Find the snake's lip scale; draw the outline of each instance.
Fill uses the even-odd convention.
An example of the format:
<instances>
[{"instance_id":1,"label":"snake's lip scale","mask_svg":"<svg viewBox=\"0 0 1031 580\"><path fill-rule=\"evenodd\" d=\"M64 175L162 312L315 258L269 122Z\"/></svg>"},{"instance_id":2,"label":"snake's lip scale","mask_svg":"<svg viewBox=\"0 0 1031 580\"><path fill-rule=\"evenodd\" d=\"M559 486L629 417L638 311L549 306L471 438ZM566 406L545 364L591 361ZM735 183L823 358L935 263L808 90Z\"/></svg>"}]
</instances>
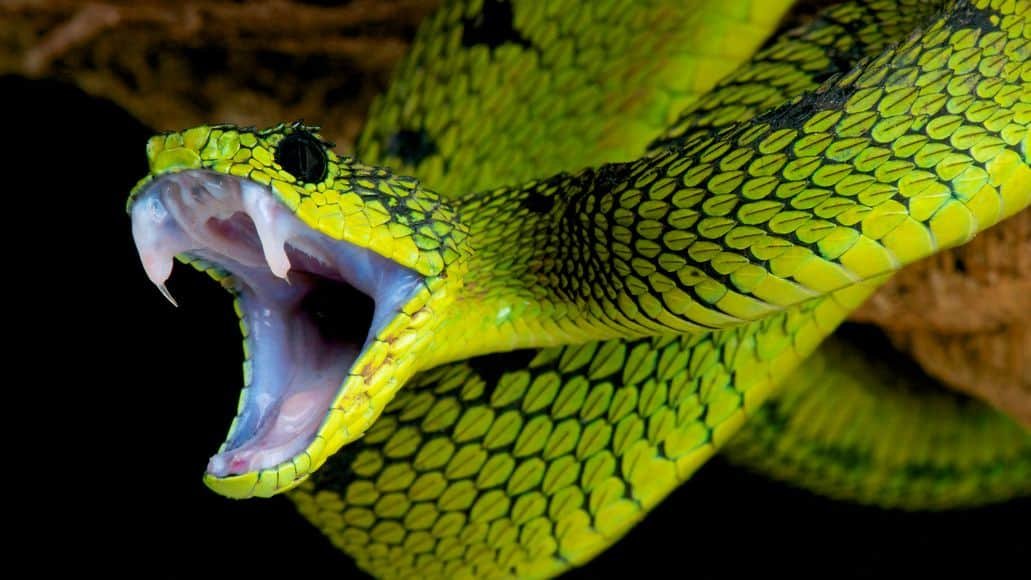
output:
<instances>
[{"instance_id":1,"label":"snake's lip scale","mask_svg":"<svg viewBox=\"0 0 1031 580\"><path fill-rule=\"evenodd\" d=\"M224 445L208 464L208 475L221 478L273 468L305 452L319 431L352 368L368 345L422 286L423 276L371 251L312 230L291 213L267 187L250 180L203 170L190 170L160 175L144 185L130 207L134 239L148 277L172 301L165 285L175 256L215 275L235 294L245 340L245 383L239 411Z\"/></svg>"}]
</instances>

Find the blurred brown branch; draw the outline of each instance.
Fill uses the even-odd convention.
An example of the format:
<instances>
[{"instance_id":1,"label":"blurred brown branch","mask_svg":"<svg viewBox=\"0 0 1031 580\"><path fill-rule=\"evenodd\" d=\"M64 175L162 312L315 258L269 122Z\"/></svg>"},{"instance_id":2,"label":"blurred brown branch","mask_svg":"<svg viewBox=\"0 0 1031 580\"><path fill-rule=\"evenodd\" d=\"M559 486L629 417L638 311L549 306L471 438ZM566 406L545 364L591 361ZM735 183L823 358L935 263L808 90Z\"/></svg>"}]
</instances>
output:
<instances>
[{"instance_id":1,"label":"blurred brown branch","mask_svg":"<svg viewBox=\"0 0 1031 580\"><path fill-rule=\"evenodd\" d=\"M204 122L228 122L260 126L303 117L322 123L327 136L347 145L354 139L370 100L385 88L393 67L407 49L418 23L439 2L435 0L357 0L341 3L283 0L228 1L168 0L130 1L8 0L0 4L0 73L13 73L33 77L56 77L73 81L88 92L113 100L156 129L182 128Z\"/></svg>"},{"instance_id":2,"label":"blurred brown branch","mask_svg":"<svg viewBox=\"0 0 1031 580\"><path fill-rule=\"evenodd\" d=\"M261 126L301 118L322 124L324 134L347 149L357 134L370 100L386 87L393 66L405 52L419 23L439 0L353 0L346 2L287 0L228 1L174 0L121 1L7 0L0 2L0 73L69 79L88 92L110 99L155 129L175 129L212 121ZM911 353L928 372L956 388L986 399L1031 426L1031 213L1026 211L962 248L941 254L903 271L853 316L853 320L877 324L887 332L897 346ZM805 19L827 0L806 0L795 12L793 20Z\"/></svg>"},{"instance_id":3,"label":"blurred brown branch","mask_svg":"<svg viewBox=\"0 0 1031 580\"><path fill-rule=\"evenodd\" d=\"M927 372L959 390L986 400L1031 428L1031 210L1025 210L1008 220L983 232L968 244L936 255L910 266L897 275L852 316L853 320L876 324L886 331L896 346L911 354Z\"/></svg>"}]
</instances>

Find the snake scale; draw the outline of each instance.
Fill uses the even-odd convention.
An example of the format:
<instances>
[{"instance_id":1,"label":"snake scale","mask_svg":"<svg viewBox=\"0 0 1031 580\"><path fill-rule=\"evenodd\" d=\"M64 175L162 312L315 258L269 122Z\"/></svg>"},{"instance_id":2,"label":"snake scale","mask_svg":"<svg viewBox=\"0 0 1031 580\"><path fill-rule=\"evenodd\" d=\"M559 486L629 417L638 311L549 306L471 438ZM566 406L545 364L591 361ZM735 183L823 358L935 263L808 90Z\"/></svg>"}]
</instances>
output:
<instances>
[{"instance_id":1,"label":"snake scale","mask_svg":"<svg viewBox=\"0 0 1031 580\"><path fill-rule=\"evenodd\" d=\"M1031 434L991 408L941 392L913 367L879 353L863 336L834 333L840 322L896 270L942 249L955 246L1030 204L1031 4L1025 0L856 0L825 9L799 26L773 34L793 3L750 0L551 2L471 0L447 2L424 24L388 92L375 103L353 158L339 156L308 126L298 123L259 130L217 124L156 136L147 145L151 171L129 195L133 232L147 273L162 289L174 256L208 273L234 294L244 337L244 392L227 441L208 466L207 485L229 497L265 496L287 491L301 513L368 572L383 577L551 576L587 561L618 539L715 453L832 497L914 510L975 505L1031 493Z\"/></svg>"}]
</instances>

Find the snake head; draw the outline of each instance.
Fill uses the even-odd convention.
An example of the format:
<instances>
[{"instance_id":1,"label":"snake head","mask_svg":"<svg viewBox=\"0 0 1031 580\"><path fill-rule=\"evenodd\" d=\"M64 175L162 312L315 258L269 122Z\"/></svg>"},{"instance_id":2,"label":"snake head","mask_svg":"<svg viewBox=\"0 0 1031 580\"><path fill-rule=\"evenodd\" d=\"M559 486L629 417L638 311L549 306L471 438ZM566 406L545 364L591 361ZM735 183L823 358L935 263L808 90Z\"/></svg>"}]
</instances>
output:
<instances>
[{"instance_id":1,"label":"snake head","mask_svg":"<svg viewBox=\"0 0 1031 580\"><path fill-rule=\"evenodd\" d=\"M272 495L298 485L344 445L362 435L427 356L440 316L434 315L451 303L462 276L464 233L449 206L415 180L335 154L312 127L294 124L258 130L223 125L207 126L155 136L146 144L151 171L131 192L128 203L134 238L147 276L172 300L163 284L171 272L174 257L210 274L234 295L244 340L244 386L238 411L224 444L208 465L204 482L220 494L237 498Z\"/></svg>"}]
</instances>

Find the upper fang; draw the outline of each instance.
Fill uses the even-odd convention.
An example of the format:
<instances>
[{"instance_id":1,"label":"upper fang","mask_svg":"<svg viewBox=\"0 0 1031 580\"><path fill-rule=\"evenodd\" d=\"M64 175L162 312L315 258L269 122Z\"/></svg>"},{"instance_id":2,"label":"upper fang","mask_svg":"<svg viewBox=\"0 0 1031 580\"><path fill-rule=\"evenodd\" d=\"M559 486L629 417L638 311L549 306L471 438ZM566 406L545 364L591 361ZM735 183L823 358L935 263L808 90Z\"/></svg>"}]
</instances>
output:
<instances>
[{"instance_id":1,"label":"upper fang","mask_svg":"<svg viewBox=\"0 0 1031 580\"><path fill-rule=\"evenodd\" d=\"M285 280L291 267L285 248L287 240L287 230L290 226L289 222L278 218L283 210L276 201L262 191L261 187L255 184L244 182L242 189L243 206L252 219L260 239L265 258L271 272L276 276Z\"/></svg>"},{"instance_id":2,"label":"upper fang","mask_svg":"<svg viewBox=\"0 0 1031 580\"><path fill-rule=\"evenodd\" d=\"M174 256L192 248L192 244L168 213L160 199L150 198L132 208L131 217L133 237L144 269L149 279L173 305L179 306L165 285L174 265Z\"/></svg>"}]
</instances>

